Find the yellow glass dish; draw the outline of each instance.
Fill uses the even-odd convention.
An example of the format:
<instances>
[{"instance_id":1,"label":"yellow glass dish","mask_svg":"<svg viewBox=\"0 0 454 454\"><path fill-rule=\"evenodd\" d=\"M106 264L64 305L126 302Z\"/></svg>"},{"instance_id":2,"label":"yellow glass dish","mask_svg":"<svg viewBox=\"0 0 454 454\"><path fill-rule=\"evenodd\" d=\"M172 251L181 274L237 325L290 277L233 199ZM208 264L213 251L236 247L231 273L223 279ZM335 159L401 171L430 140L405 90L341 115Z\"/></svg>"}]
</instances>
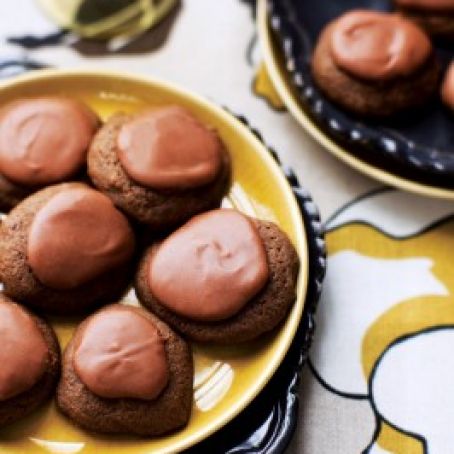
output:
<instances>
[{"instance_id":1,"label":"yellow glass dish","mask_svg":"<svg viewBox=\"0 0 454 454\"><path fill-rule=\"evenodd\" d=\"M119 36L133 36L145 31L160 22L172 9L176 4L176 0L137 0L129 5L111 15L100 18L98 20L88 23L83 23L77 20L77 12L83 0L38 0L43 9L56 23L62 27L73 31L82 37L98 39L106 39Z\"/></svg>"},{"instance_id":2,"label":"yellow glass dish","mask_svg":"<svg viewBox=\"0 0 454 454\"><path fill-rule=\"evenodd\" d=\"M0 105L19 97L49 95L64 95L79 99L91 106L104 119L116 111L133 112L146 107L176 103L185 106L204 122L216 128L231 154L233 165L233 185L224 203L256 217L277 222L289 236L297 249L301 262L296 301L285 322L273 332L257 341L240 346L218 347L203 345L193 345L195 369L193 413L187 427L168 436L154 439L102 436L79 429L56 410L53 402L24 420L0 431L0 450L1 454L46 453L109 453L114 454L163 453L176 452L193 445L219 429L237 415L261 391L283 359L295 334L303 311L308 277L308 253L304 227L298 206L287 181L266 148L245 125L224 110L196 96L163 82L124 74L90 71L69 71L43 70L0 84ZM53 319L53 325L64 348L78 320ZM131 291L125 298L125 302L135 304Z\"/></svg>"}]
</instances>

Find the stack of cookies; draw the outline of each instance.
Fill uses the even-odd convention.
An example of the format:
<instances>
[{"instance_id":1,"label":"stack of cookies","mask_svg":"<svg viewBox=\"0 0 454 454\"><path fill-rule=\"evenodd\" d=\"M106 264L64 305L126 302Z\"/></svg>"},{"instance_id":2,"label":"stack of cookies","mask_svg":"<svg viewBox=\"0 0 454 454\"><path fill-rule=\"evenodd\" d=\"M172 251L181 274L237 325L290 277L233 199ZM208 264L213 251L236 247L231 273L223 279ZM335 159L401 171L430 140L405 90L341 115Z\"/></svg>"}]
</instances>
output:
<instances>
[{"instance_id":1,"label":"stack of cookies","mask_svg":"<svg viewBox=\"0 0 454 454\"><path fill-rule=\"evenodd\" d=\"M190 111L177 105L156 107L133 115L115 114L103 124L94 111L78 101L61 97L19 99L0 108L0 207L7 213L0 228L0 280L4 286L0 299L0 356L3 366L0 376L0 426L19 420L55 395L58 408L77 425L96 432L159 436L184 426L189 420L192 406L193 362L189 341L228 344L250 341L275 328L285 317L294 302L299 261L292 243L276 224L252 218L232 209L218 208L229 189L231 170L230 154L216 131L198 120ZM84 316L60 359L60 349L55 334L43 317L50 314L62 317ZM132 284L142 307L120 304Z\"/></svg>"}]
</instances>

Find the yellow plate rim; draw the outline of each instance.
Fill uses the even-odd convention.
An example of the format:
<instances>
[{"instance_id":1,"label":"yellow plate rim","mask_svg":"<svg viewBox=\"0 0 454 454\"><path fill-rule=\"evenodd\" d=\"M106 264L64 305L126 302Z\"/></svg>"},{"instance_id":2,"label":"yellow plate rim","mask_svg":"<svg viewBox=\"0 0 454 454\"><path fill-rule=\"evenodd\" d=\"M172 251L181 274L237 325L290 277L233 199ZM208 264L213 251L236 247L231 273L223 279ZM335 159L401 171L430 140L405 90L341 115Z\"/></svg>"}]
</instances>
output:
<instances>
[{"instance_id":1,"label":"yellow plate rim","mask_svg":"<svg viewBox=\"0 0 454 454\"><path fill-rule=\"evenodd\" d=\"M291 207L290 217L295 226L297 251L300 259L300 268L297 287L297 296L294 307L288 315L285 322L286 328L279 343L279 347L266 368L262 370L260 377L236 403L225 413L223 418L216 423L212 422L203 429L175 442L171 447L158 450L160 454L165 454L186 449L198 443L214 433L236 417L263 389L272 377L283 360L292 342L300 323L305 305L309 275L309 254L306 231L299 206L288 181L279 166L269 152L264 143L260 141L246 125L224 109L198 95L171 83L152 77L139 75L126 72L87 68L85 69L41 69L17 76L12 79L0 82L0 90L11 88L36 81L44 81L56 78L70 78L79 77L83 78L98 77L114 78L118 81L122 79L133 83L148 84L157 89L163 89L197 104L228 124L251 142L260 159L263 159L288 197Z\"/></svg>"},{"instance_id":2,"label":"yellow plate rim","mask_svg":"<svg viewBox=\"0 0 454 454\"><path fill-rule=\"evenodd\" d=\"M413 181L383 170L357 158L326 135L301 108L298 100L292 92L292 87L286 79L285 69L281 68L275 53L275 47L268 19L266 0L258 0L257 9L257 25L259 38L265 64L272 82L283 102L293 117L306 131L311 137L328 151L346 164L358 171L374 179L391 186L421 195L437 198L454 200L454 191Z\"/></svg>"}]
</instances>

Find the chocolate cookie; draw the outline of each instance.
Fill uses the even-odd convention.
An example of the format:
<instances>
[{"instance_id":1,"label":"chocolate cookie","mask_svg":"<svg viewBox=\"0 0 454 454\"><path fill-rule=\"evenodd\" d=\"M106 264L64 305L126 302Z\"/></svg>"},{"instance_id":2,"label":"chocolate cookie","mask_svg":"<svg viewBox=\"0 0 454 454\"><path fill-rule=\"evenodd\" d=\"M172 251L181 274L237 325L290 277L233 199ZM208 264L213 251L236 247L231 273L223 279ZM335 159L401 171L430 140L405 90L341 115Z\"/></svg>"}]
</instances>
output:
<instances>
[{"instance_id":1,"label":"chocolate cookie","mask_svg":"<svg viewBox=\"0 0 454 454\"><path fill-rule=\"evenodd\" d=\"M43 189L24 200L11 211L0 227L0 281L4 284L4 293L28 306L52 313L66 315L80 313L118 297L124 292L128 284L135 243L133 231L124 215L118 211L107 197L82 183L64 183Z\"/></svg>"},{"instance_id":2,"label":"chocolate cookie","mask_svg":"<svg viewBox=\"0 0 454 454\"><path fill-rule=\"evenodd\" d=\"M81 427L97 432L133 434L143 436L158 436L180 428L188 422L192 406L193 363L189 346L164 323L143 309L116 304L103 309L86 319L78 328L64 353L62 376L57 391L57 403L60 410Z\"/></svg>"},{"instance_id":3,"label":"chocolate cookie","mask_svg":"<svg viewBox=\"0 0 454 454\"><path fill-rule=\"evenodd\" d=\"M436 38L451 41L454 39L454 2L450 0L393 0L397 10L426 30L431 35Z\"/></svg>"},{"instance_id":4,"label":"chocolate cookie","mask_svg":"<svg viewBox=\"0 0 454 454\"><path fill-rule=\"evenodd\" d=\"M8 211L21 200L38 189L48 185L70 180L85 173L87 148L99 125L99 121L95 113L82 103L63 97L41 97L20 99L5 105L0 110L0 211Z\"/></svg>"},{"instance_id":5,"label":"chocolate cookie","mask_svg":"<svg viewBox=\"0 0 454 454\"><path fill-rule=\"evenodd\" d=\"M441 93L440 91L441 98L446 107L452 112L454 112L454 62L451 62L445 74L443 82L441 88Z\"/></svg>"},{"instance_id":6,"label":"chocolate cookie","mask_svg":"<svg viewBox=\"0 0 454 454\"><path fill-rule=\"evenodd\" d=\"M0 372L0 427L4 426L23 418L52 397L60 374L60 348L53 330L45 321L31 313L5 296L0 293L0 340L2 347L0 351L0 358L2 366Z\"/></svg>"},{"instance_id":7,"label":"chocolate cookie","mask_svg":"<svg viewBox=\"0 0 454 454\"><path fill-rule=\"evenodd\" d=\"M285 234L272 222L251 219L234 210L221 209L205 213L194 218L172 234L160 244L152 246L146 251L140 263L135 279L135 289L141 303L160 318L187 337L199 342L236 343L251 340L276 327L285 317L296 298L296 286L299 262L295 249Z\"/></svg>"},{"instance_id":8,"label":"chocolate cookie","mask_svg":"<svg viewBox=\"0 0 454 454\"><path fill-rule=\"evenodd\" d=\"M403 111L424 105L436 92L438 85L440 68L429 39L422 30L411 22L397 15L370 11L356 10L347 13L327 25L320 35L312 60L312 72L316 83L327 97L347 110L362 116L379 117L388 117Z\"/></svg>"},{"instance_id":9,"label":"chocolate cookie","mask_svg":"<svg viewBox=\"0 0 454 454\"><path fill-rule=\"evenodd\" d=\"M203 125L184 109L179 107L167 107L144 112L135 116L118 114L109 119L96 135L88 153L88 173L96 187L110 197L115 204L131 217L155 230L167 230L180 224L196 214L218 206L226 192L230 178L230 158L217 134Z\"/></svg>"}]
</instances>

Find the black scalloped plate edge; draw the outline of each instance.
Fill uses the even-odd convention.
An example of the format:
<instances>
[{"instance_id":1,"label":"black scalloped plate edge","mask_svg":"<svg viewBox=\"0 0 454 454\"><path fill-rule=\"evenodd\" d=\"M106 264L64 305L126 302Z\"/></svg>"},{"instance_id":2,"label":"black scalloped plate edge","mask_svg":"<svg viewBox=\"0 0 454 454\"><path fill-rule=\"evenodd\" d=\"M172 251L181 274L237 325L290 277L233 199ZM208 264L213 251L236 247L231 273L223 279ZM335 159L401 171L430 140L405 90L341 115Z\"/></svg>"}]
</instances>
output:
<instances>
[{"instance_id":1,"label":"black scalloped plate edge","mask_svg":"<svg viewBox=\"0 0 454 454\"><path fill-rule=\"evenodd\" d=\"M443 152L436 149L420 145L398 134L393 134L382 126L377 127L369 126L353 119L340 120L338 116L332 115L336 110L345 114L330 103L321 93L314 83L310 71L310 63L302 58L301 44L296 27L288 17L282 0L266 0L269 22L285 61L285 68L292 84L295 89L304 112L333 140L343 146L347 147L346 151L362 160L389 172L389 165L394 167L391 171L410 179L426 184L448 189L453 189L452 178L454 174L454 153ZM439 178L447 178L442 183Z\"/></svg>"},{"instance_id":2,"label":"black scalloped plate edge","mask_svg":"<svg viewBox=\"0 0 454 454\"><path fill-rule=\"evenodd\" d=\"M234 115L258 138L280 167L290 185L301 212L306 230L306 238L308 247L309 267L308 285L304 310L297 332L283 361L270 381L256 398L233 420L210 437L184 452L193 454L201 452L232 454L282 454L292 439L297 424L299 400L298 392L301 373L307 359L315 330L315 313L320 296L324 277L326 272L326 251L323 226L320 218L319 211L309 192L301 186L293 170L282 163L276 151L265 144L262 135L252 127L244 116ZM259 424L232 447L231 440L254 418L260 420Z\"/></svg>"}]
</instances>

